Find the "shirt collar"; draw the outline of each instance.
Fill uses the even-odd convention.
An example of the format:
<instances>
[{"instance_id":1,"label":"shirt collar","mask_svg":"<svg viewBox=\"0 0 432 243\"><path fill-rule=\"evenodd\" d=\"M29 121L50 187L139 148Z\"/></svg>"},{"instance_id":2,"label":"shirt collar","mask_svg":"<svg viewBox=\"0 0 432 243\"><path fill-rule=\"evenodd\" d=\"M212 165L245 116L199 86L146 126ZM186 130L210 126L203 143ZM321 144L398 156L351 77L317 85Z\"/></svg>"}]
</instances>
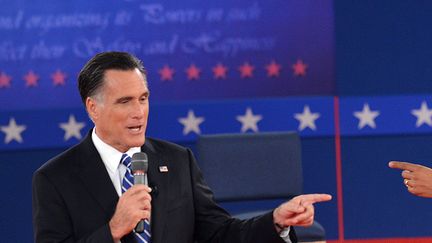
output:
<instances>
[{"instance_id":1,"label":"shirt collar","mask_svg":"<svg viewBox=\"0 0 432 243\"><path fill-rule=\"evenodd\" d=\"M115 148L101 140L96 133L96 128L95 126L92 132L92 140L104 163L107 169L111 172L115 172L118 168L120 164L121 156L122 158L123 153L115 149ZM137 152L141 152L141 148L139 147L134 147L129 149L126 153L127 153L131 158L133 154Z\"/></svg>"}]
</instances>

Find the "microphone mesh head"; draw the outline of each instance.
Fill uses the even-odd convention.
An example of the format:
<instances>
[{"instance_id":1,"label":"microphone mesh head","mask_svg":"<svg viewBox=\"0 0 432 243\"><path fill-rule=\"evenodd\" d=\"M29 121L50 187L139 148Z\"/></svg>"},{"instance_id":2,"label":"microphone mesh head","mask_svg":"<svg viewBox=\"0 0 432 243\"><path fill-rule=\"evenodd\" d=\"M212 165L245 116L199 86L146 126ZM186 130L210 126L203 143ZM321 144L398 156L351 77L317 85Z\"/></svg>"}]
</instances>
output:
<instances>
[{"instance_id":1,"label":"microphone mesh head","mask_svg":"<svg viewBox=\"0 0 432 243\"><path fill-rule=\"evenodd\" d=\"M131 161L131 168L132 172L137 170L142 171L145 173L147 173L148 167L148 159L146 153L142 152L138 152L134 154L133 155Z\"/></svg>"}]
</instances>

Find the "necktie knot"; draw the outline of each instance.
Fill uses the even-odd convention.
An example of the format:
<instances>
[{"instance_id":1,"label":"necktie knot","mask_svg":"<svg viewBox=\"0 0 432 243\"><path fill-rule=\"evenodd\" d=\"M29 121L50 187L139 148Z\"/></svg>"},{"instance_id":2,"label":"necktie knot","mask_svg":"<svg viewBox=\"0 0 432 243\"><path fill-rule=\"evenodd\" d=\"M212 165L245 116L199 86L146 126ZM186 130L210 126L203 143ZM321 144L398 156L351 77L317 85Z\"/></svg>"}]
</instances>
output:
<instances>
[{"instance_id":1,"label":"necktie knot","mask_svg":"<svg viewBox=\"0 0 432 243\"><path fill-rule=\"evenodd\" d=\"M125 167L126 165L126 171L123 178L122 187L122 193L123 193L133 186L134 180L131 171L131 157L129 156L126 153L122 155L121 162Z\"/></svg>"},{"instance_id":2,"label":"necktie knot","mask_svg":"<svg viewBox=\"0 0 432 243\"><path fill-rule=\"evenodd\" d=\"M128 168L130 168L131 164L131 157L125 153L126 154L123 154L121 159L121 163L127 167Z\"/></svg>"}]
</instances>

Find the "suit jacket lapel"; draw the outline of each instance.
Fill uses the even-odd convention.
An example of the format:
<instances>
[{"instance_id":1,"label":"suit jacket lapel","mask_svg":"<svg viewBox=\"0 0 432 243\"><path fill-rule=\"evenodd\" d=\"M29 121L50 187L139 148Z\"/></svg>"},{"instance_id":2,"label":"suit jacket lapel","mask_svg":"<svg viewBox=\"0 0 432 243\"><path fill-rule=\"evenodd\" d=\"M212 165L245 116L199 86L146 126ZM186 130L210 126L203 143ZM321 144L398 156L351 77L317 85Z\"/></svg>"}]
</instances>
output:
<instances>
[{"instance_id":1,"label":"suit jacket lapel","mask_svg":"<svg viewBox=\"0 0 432 243\"><path fill-rule=\"evenodd\" d=\"M149 161L148 176L149 181L149 185L153 188L158 188L154 192L152 196L152 215L151 219L152 241L153 243L157 243L162 242L163 230L165 225L166 215L166 210L167 196L169 193L169 188L168 184L169 180L169 172L161 172L160 170L161 166L166 166L167 164L162 152L157 150L153 145L149 139L147 139L145 144L142 149L143 152L147 153Z\"/></svg>"},{"instance_id":2,"label":"suit jacket lapel","mask_svg":"<svg viewBox=\"0 0 432 243\"><path fill-rule=\"evenodd\" d=\"M117 193L107 172L102 160L91 139L91 130L79 146L82 154L82 160L77 161L78 166L74 166L76 174L84 184L86 189L95 199L100 205L102 209L106 212L107 222L109 221L114 213L117 202L119 198ZM152 188L157 188L152 196L152 216L151 220L152 242L157 243L162 242L163 230L165 225L166 215L166 210L167 195L169 195L169 172L160 172L160 166L167 166L167 161L159 150L158 152L148 138L145 144L142 148L142 151L147 153L149 160L148 176L149 184ZM122 240L122 242L133 242L134 238L132 234L127 234Z\"/></svg>"},{"instance_id":3,"label":"suit jacket lapel","mask_svg":"<svg viewBox=\"0 0 432 243\"><path fill-rule=\"evenodd\" d=\"M89 192L100 205L106 213L106 216L109 221L114 213L118 199L118 195L107 172L102 160L91 139L91 130L80 145L82 157L81 161L77 161L78 166L75 166L77 175L85 185L84 190L88 190Z\"/></svg>"}]
</instances>

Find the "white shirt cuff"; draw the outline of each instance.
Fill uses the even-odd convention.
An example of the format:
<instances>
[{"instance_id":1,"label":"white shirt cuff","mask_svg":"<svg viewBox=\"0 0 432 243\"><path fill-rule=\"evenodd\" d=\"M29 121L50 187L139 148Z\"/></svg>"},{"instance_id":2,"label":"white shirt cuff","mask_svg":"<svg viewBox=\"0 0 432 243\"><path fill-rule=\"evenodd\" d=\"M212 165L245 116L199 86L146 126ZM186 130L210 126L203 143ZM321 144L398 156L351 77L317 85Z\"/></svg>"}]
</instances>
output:
<instances>
[{"instance_id":1,"label":"white shirt cuff","mask_svg":"<svg viewBox=\"0 0 432 243\"><path fill-rule=\"evenodd\" d=\"M279 233L279 235L285 242L290 243L291 243L290 237L289 235L291 227L292 226L289 226L285 228Z\"/></svg>"}]
</instances>

